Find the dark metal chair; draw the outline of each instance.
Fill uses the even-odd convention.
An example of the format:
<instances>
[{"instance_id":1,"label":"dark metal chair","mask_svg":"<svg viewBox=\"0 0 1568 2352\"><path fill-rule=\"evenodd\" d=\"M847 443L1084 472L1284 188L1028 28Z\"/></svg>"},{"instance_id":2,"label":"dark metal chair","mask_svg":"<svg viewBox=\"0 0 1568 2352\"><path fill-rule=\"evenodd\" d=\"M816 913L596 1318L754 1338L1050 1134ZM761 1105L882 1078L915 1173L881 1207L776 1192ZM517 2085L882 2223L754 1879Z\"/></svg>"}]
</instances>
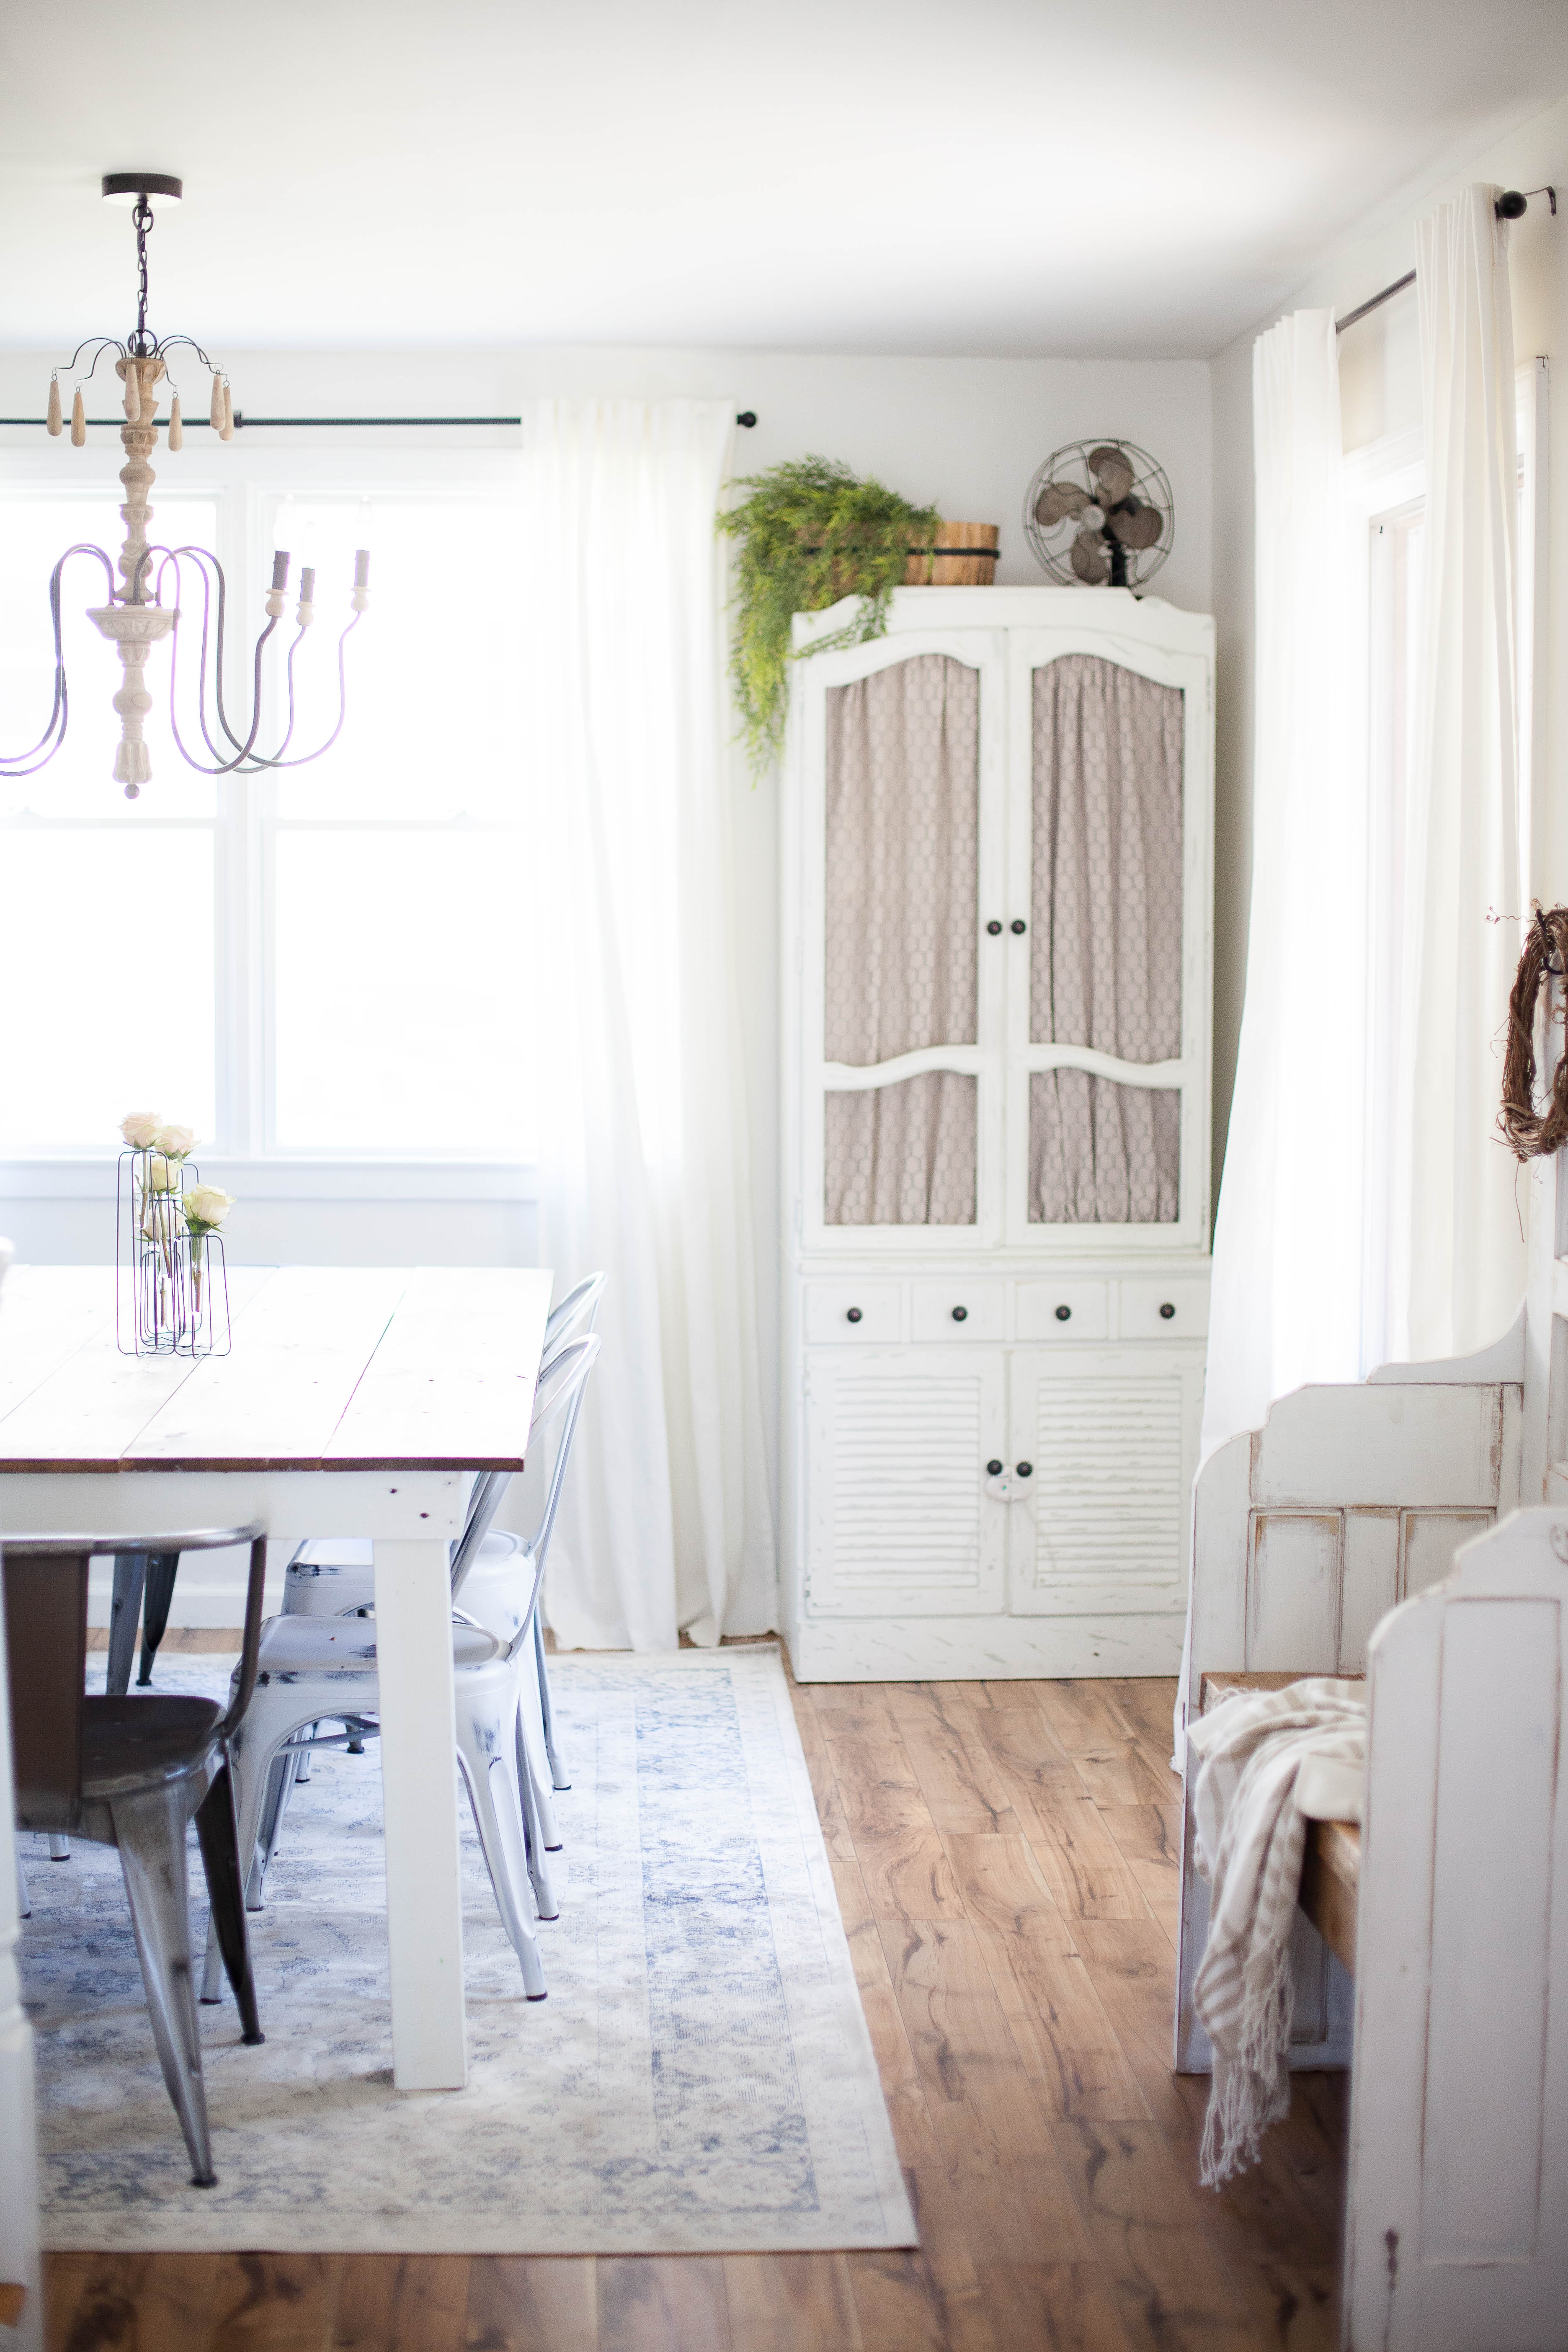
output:
<instances>
[{"instance_id":1,"label":"dark metal chair","mask_svg":"<svg viewBox=\"0 0 1568 2352\"><path fill-rule=\"evenodd\" d=\"M175 1695L93 1696L84 1692L89 1561L114 1549L114 1539L85 1536L6 1537L3 1545L5 1609L18 1827L76 1836L118 1848L160 2063L189 2149L196 2186L214 2182L197 2019L188 1901L187 1829L195 1821L219 1950L237 2002L245 2042L261 2042L239 1865L228 1742L248 1706L256 1681L267 1549L264 1529L255 1525L148 1538L146 1549L169 1554L250 1544L250 1563L241 1660L226 1711L215 1700Z\"/></svg>"}]
</instances>

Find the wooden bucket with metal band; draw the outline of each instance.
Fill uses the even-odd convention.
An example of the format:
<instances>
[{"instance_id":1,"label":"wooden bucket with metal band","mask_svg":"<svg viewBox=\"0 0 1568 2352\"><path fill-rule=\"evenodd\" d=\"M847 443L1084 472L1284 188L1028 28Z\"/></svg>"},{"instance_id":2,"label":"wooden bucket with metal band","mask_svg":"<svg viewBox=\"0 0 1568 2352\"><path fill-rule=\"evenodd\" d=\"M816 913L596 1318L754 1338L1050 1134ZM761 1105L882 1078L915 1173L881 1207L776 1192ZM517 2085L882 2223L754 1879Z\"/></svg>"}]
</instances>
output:
<instances>
[{"instance_id":1,"label":"wooden bucket with metal band","mask_svg":"<svg viewBox=\"0 0 1568 2352\"><path fill-rule=\"evenodd\" d=\"M940 523L935 544L911 551L906 569L905 585L988 585L994 583L998 554L999 526L944 520Z\"/></svg>"}]
</instances>

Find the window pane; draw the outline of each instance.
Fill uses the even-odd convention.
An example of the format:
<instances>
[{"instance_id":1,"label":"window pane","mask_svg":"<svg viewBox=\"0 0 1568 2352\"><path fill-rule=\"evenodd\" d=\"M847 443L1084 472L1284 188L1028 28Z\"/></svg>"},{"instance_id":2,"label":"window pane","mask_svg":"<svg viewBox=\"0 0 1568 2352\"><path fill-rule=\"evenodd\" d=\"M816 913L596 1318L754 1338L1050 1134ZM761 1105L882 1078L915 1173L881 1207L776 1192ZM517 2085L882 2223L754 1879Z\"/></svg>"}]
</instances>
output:
<instances>
[{"instance_id":1,"label":"window pane","mask_svg":"<svg viewBox=\"0 0 1568 2352\"><path fill-rule=\"evenodd\" d=\"M289 1148L410 1149L437 1155L454 1150L525 1157L526 1039L521 1035L531 1001L521 912L524 883L521 845L510 834L311 830L281 830L276 839L276 1125L279 1144Z\"/></svg>"},{"instance_id":2,"label":"window pane","mask_svg":"<svg viewBox=\"0 0 1568 2352\"><path fill-rule=\"evenodd\" d=\"M341 739L325 759L279 776L279 807L281 816L449 817L464 813L507 820L517 814L520 734L516 601L511 583L519 560L514 508L497 499L321 500L284 500L276 511L275 543L291 553L290 593L295 593L302 563L315 567L317 620L297 658L298 716L291 751L310 751L331 732L340 709L335 646L349 614L355 548L371 551L371 605L345 648L349 716Z\"/></svg>"},{"instance_id":3,"label":"window pane","mask_svg":"<svg viewBox=\"0 0 1568 2352\"><path fill-rule=\"evenodd\" d=\"M132 1108L155 1108L210 1137L214 1129L213 839L204 828L12 829L0 843L0 1003L5 1007L5 1078L0 1089L0 1151L34 1152L79 1148L117 1150L119 1120Z\"/></svg>"},{"instance_id":4,"label":"window pane","mask_svg":"<svg viewBox=\"0 0 1568 2352\"><path fill-rule=\"evenodd\" d=\"M86 614L108 601L108 582L102 564L80 555L68 562L62 575L62 636L70 699L67 743L49 763L29 778L0 780L0 814L29 809L40 814L137 819L210 814L216 786L186 767L171 740L167 707L171 656L167 644L153 650L145 673L154 706L145 724L153 775L136 802L128 802L111 772L121 722L110 705L123 677L116 652ZM0 571L0 753L19 753L40 739L47 720L55 682L47 588L54 565L68 547L82 541L100 546L114 562L123 540L118 493L92 497L0 497L0 543L6 554ZM167 544L214 543L217 518L213 500L163 499L155 487L153 537ZM190 669L199 650L200 608L191 609L182 636L182 667Z\"/></svg>"}]
</instances>

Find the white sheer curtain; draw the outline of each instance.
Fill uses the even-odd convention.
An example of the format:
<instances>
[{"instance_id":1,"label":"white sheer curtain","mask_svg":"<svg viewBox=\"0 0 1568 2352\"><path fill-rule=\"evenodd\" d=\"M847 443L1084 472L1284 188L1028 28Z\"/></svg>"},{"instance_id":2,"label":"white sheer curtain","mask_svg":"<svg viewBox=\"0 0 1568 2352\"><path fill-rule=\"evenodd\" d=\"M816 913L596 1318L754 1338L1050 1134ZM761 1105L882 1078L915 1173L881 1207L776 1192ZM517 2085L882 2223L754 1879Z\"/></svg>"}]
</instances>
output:
<instances>
[{"instance_id":1,"label":"white sheer curtain","mask_svg":"<svg viewBox=\"0 0 1568 2352\"><path fill-rule=\"evenodd\" d=\"M1394 1355L1415 1360L1472 1351L1501 1335L1514 1318L1524 1286L1524 1253L1513 1161L1496 1136L1507 997L1520 948L1521 908L1514 600L1518 488L1515 382L1505 225L1495 218L1495 188L1473 185L1416 225L1426 479L1424 608L1409 800L1398 1087L1394 1141L1388 1324Z\"/></svg>"},{"instance_id":2,"label":"white sheer curtain","mask_svg":"<svg viewBox=\"0 0 1568 2352\"><path fill-rule=\"evenodd\" d=\"M1364 815L1341 742L1342 442L1336 338L1331 310L1303 310L1284 318L1253 349L1256 501L1256 690L1253 858L1246 998L1215 1234L1203 1438L1205 1456L1237 1433L1261 1425L1272 1400L1306 1381L1356 1379L1359 1368L1364 1007Z\"/></svg>"},{"instance_id":3,"label":"white sheer curtain","mask_svg":"<svg viewBox=\"0 0 1568 2352\"><path fill-rule=\"evenodd\" d=\"M597 1326L605 1337L550 1560L546 1612L567 1646L671 1648L683 1630L701 1643L776 1624L774 1547L764 1462L741 1046L736 1005L721 562L714 527L734 404L575 401L536 403L525 416L518 602L525 688L518 723L538 843L527 1009L540 1076L541 1255L563 1286L599 1266L610 1276Z\"/></svg>"}]
</instances>

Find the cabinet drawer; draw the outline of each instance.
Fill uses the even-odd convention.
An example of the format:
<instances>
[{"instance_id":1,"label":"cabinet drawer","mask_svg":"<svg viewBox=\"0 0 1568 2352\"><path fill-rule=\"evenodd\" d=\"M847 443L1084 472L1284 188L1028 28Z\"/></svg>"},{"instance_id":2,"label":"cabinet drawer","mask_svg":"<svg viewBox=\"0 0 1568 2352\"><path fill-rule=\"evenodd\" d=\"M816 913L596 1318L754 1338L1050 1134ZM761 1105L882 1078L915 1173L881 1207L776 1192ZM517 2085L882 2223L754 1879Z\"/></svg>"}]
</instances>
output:
<instances>
[{"instance_id":1,"label":"cabinet drawer","mask_svg":"<svg viewBox=\"0 0 1568 2352\"><path fill-rule=\"evenodd\" d=\"M1019 1342L1037 1342L1061 1339L1105 1339L1109 1335L1109 1290L1105 1283L1066 1280L1025 1282L1018 1285L1016 1334Z\"/></svg>"},{"instance_id":2,"label":"cabinet drawer","mask_svg":"<svg viewBox=\"0 0 1568 2352\"><path fill-rule=\"evenodd\" d=\"M887 1281L808 1283L805 1291L805 1336L809 1345L837 1341L889 1344L901 1340L901 1286Z\"/></svg>"},{"instance_id":3,"label":"cabinet drawer","mask_svg":"<svg viewBox=\"0 0 1568 2352\"><path fill-rule=\"evenodd\" d=\"M1120 1336L1124 1339L1194 1339L1206 1336L1209 1291L1208 1282L1188 1278L1124 1281L1120 1286Z\"/></svg>"},{"instance_id":4,"label":"cabinet drawer","mask_svg":"<svg viewBox=\"0 0 1568 2352\"><path fill-rule=\"evenodd\" d=\"M913 1288L912 1338L918 1341L984 1340L994 1344L1005 1337L1006 1286L1000 1282L975 1281L963 1275L941 1282L918 1282Z\"/></svg>"}]
</instances>

